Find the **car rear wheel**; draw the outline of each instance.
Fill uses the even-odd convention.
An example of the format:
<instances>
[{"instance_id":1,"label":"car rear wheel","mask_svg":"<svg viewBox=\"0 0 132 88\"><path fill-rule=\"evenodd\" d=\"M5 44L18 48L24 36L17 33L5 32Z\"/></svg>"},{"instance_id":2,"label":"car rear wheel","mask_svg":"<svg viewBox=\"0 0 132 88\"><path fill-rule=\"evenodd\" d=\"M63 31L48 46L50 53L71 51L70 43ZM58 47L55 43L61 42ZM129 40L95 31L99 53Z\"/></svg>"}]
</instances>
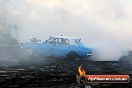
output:
<instances>
[{"instance_id":1,"label":"car rear wheel","mask_svg":"<svg viewBox=\"0 0 132 88\"><path fill-rule=\"evenodd\" d=\"M78 54L76 52L72 51L68 54L67 58L68 56L68 59L72 60L76 60L78 58Z\"/></svg>"}]
</instances>

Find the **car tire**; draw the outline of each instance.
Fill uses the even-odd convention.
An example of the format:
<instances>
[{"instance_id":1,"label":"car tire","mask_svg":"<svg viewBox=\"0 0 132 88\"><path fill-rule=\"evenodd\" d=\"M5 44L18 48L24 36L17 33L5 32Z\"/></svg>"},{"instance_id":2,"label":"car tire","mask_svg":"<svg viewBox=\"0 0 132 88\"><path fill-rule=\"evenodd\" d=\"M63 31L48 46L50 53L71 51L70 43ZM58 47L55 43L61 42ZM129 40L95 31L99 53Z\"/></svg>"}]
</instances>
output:
<instances>
[{"instance_id":1,"label":"car tire","mask_svg":"<svg viewBox=\"0 0 132 88\"><path fill-rule=\"evenodd\" d=\"M68 60L69 59L72 60L76 60L78 58L78 54L76 52L72 51L67 55Z\"/></svg>"}]
</instances>

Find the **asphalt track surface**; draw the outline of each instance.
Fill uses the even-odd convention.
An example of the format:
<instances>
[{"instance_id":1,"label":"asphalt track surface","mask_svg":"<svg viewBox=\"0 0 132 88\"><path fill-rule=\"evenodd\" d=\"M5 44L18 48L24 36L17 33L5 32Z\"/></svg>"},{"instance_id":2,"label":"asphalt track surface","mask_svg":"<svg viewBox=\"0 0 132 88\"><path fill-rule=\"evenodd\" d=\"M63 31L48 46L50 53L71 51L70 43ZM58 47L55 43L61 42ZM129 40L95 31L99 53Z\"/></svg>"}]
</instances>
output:
<instances>
[{"instance_id":1,"label":"asphalt track surface","mask_svg":"<svg viewBox=\"0 0 132 88\"><path fill-rule=\"evenodd\" d=\"M78 67L81 65L85 69L87 74L129 74L132 78L132 68L128 65L125 63L123 63L123 64L116 61L110 62L109 61L105 62L97 61L79 60L63 60L53 59L49 59L46 61L42 61L39 63L26 63L24 62L20 64L12 65L0 65L0 88L132 88L132 82L125 84L95 84L79 85L76 80L76 76L78 72Z\"/></svg>"}]
</instances>

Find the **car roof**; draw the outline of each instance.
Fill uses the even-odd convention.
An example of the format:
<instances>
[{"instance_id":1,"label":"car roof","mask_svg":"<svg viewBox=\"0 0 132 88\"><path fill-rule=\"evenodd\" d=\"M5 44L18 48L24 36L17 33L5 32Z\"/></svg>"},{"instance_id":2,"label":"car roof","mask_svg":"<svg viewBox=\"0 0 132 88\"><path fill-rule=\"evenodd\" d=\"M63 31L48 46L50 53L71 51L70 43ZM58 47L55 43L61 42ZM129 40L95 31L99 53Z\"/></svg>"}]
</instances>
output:
<instances>
[{"instance_id":1,"label":"car roof","mask_svg":"<svg viewBox=\"0 0 132 88\"><path fill-rule=\"evenodd\" d=\"M81 39L79 38L66 36L52 36L50 37L58 38L69 39Z\"/></svg>"}]
</instances>

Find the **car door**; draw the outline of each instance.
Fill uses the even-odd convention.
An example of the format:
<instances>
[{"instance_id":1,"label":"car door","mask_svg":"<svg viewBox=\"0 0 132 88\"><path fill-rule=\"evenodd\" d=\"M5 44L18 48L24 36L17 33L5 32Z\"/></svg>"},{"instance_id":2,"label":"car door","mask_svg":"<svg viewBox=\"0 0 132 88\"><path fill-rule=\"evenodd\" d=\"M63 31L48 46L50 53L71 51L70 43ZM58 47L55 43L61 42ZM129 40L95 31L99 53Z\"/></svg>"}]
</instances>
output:
<instances>
[{"instance_id":1,"label":"car door","mask_svg":"<svg viewBox=\"0 0 132 88\"><path fill-rule=\"evenodd\" d=\"M56 56L56 48L57 50L56 44L57 38L53 38L51 42L50 42L48 46L48 51L50 52L48 52L50 56Z\"/></svg>"},{"instance_id":2,"label":"car door","mask_svg":"<svg viewBox=\"0 0 132 88\"><path fill-rule=\"evenodd\" d=\"M43 56L54 56L55 54L55 49L56 41L55 43L56 38L51 37L43 43L42 42L39 48L40 53L43 54L45 55Z\"/></svg>"},{"instance_id":3,"label":"car door","mask_svg":"<svg viewBox=\"0 0 132 88\"><path fill-rule=\"evenodd\" d=\"M70 46L68 42L68 39L59 38L57 39L56 40L56 45L54 47L55 52L56 56L62 57L66 57L66 56L69 51Z\"/></svg>"}]
</instances>

